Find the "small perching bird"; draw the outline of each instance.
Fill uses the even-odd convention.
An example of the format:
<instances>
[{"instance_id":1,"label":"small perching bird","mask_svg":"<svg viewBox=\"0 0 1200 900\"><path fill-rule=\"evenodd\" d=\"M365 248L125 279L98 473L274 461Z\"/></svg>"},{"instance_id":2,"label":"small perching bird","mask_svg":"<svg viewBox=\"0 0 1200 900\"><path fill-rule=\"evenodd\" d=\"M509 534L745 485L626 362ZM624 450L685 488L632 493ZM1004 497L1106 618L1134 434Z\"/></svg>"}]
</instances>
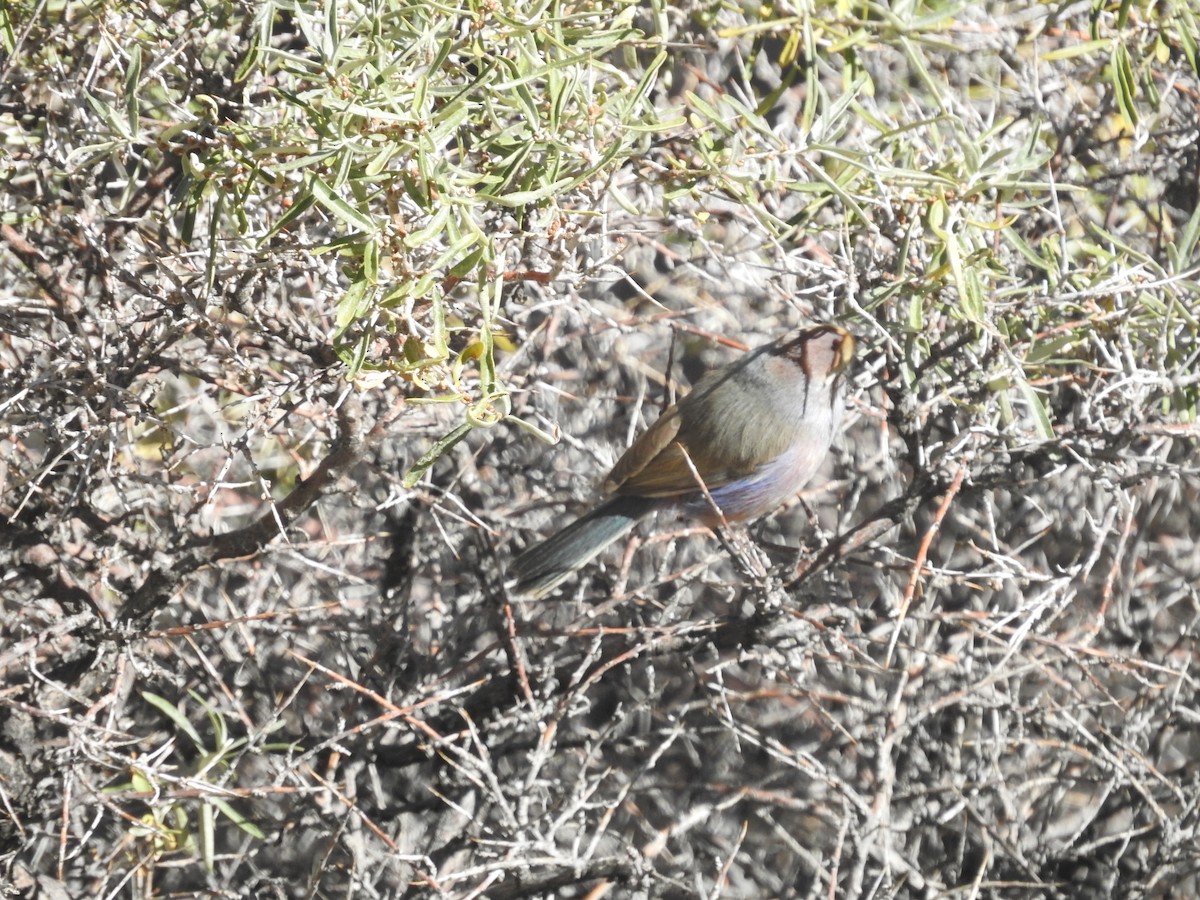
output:
<instances>
[{"instance_id":1,"label":"small perching bird","mask_svg":"<svg viewBox=\"0 0 1200 900\"><path fill-rule=\"evenodd\" d=\"M708 526L753 519L772 511L796 494L819 471L841 418L843 375L854 355L854 336L840 327L825 324L806 328L752 351L735 362L706 373L686 396L672 406L626 450L603 484L604 492L613 496L548 539L527 549L509 565L515 591L533 598L543 597L651 512L673 509Z\"/></svg>"}]
</instances>

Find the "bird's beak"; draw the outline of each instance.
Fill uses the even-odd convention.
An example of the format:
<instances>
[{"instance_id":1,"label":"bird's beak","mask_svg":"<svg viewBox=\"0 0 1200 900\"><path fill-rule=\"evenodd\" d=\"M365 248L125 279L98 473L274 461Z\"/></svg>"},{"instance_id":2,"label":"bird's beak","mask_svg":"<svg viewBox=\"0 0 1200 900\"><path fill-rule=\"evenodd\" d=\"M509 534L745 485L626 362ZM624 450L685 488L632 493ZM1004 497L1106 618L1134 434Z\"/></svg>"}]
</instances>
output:
<instances>
[{"instance_id":1,"label":"bird's beak","mask_svg":"<svg viewBox=\"0 0 1200 900\"><path fill-rule=\"evenodd\" d=\"M849 332L843 329L835 327L836 332L841 336L841 342L837 349L832 368L832 372L839 372L848 366L853 359L856 347L855 337Z\"/></svg>"}]
</instances>

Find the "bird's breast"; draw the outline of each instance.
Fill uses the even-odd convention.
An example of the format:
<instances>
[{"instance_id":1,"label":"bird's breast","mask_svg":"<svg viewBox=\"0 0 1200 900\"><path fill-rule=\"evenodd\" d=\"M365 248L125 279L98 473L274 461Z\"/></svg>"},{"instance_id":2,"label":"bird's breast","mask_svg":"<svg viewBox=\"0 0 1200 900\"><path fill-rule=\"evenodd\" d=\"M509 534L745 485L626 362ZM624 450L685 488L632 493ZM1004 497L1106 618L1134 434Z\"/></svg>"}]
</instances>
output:
<instances>
[{"instance_id":1,"label":"bird's breast","mask_svg":"<svg viewBox=\"0 0 1200 900\"><path fill-rule=\"evenodd\" d=\"M719 523L721 518L733 522L755 519L772 511L794 496L818 472L828 448L828 442L812 435L812 439L799 441L773 459L760 465L747 475L719 486L710 488L709 493L712 502L699 491L687 496L681 504L687 514L698 518L707 525L712 526ZM720 516L713 508L714 504L720 511Z\"/></svg>"}]
</instances>

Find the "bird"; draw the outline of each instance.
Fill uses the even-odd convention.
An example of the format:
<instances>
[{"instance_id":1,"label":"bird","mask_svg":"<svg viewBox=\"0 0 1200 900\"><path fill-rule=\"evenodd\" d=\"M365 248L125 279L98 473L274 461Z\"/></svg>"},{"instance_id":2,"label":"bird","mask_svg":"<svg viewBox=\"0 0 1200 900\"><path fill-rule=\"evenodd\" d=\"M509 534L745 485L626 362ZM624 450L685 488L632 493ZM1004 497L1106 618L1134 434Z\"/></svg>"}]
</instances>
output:
<instances>
[{"instance_id":1,"label":"bird","mask_svg":"<svg viewBox=\"0 0 1200 900\"><path fill-rule=\"evenodd\" d=\"M675 511L708 527L754 519L773 511L803 488L819 470L841 421L843 379L856 351L854 335L837 325L819 324L792 332L702 376L687 395L666 409L625 451L602 484L606 500L547 539L522 552L508 565L509 584L516 593L534 599L543 598L652 512Z\"/></svg>"}]
</instances>

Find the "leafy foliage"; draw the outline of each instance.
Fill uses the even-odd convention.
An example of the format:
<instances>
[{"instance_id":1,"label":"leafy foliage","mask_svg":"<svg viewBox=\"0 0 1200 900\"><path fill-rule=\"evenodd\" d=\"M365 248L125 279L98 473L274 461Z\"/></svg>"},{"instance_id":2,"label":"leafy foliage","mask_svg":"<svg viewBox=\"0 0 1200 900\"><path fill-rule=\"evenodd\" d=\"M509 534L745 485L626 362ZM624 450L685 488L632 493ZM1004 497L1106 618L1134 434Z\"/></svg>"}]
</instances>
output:
<instances>
[{"instance_id":1,"label":"leafy foliage","mask_svg":"<svg viewBox=\"0 0 1200 900\"><path fill-rule=\"evenodd\" d=\"M587 896L1164 896L1196 893L1199 581L1200 221L1197 12L1189 2L1047 4L819 1L779 4L340 0L165 2L25 0L0 7L0 416L0 710L0 867L18 891L143 897L203 891L249 896ZM804 321L834 319L855 330L863 347L835 460L801 503L721 541L668 517L585 571L560 603L521 604L504 594L503 561L593 498L591 487L657 405L709 364Z\"/></svg>"}]
</instances>

